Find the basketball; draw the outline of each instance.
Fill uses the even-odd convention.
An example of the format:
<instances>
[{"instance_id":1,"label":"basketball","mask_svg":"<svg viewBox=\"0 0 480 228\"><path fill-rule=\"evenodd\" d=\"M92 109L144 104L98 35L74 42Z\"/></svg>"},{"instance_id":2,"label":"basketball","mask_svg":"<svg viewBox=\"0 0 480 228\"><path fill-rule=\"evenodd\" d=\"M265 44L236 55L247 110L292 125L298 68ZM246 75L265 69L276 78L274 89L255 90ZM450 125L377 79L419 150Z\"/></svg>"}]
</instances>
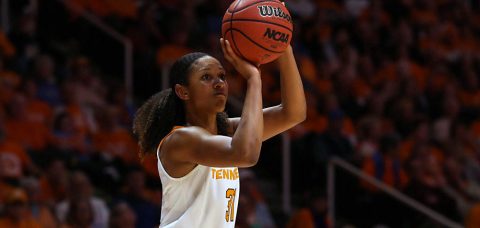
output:
<instances>
[{"instance_id":1,"label":"basketball","mask_svg":"<svg viewBox=\"0 0 480 228\"><path fill-rule=\"evenodd\" d=\"M292 38L293 24L290 14L284 5L279 0L236 0L229 6L224 15L222 22L222 34L223 38L229 41L236 54L250 62L257 64L264 64L272 61L279 57L288 46Z\"/></svg>"}]
</instances>

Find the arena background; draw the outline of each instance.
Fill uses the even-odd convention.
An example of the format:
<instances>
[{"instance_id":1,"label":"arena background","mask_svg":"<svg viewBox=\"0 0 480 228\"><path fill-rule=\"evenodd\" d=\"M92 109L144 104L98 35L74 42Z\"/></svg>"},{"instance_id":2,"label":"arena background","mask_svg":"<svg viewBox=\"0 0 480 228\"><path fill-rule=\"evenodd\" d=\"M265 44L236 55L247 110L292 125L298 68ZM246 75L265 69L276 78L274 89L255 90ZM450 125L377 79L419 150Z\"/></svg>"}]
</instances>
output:
<instances>
[{"instance_id":1,"label":"arena background","mask_svg":"<svg viewBox=\"0 0 480 228\"><path fill-rule=\"evenodd\" d=\"M293 46L304 84L308 106L308 119L293 129L264 143L259 163L254 168L241 170L241 193L236 227L480 227L480 66L480 2L473 0L287 0L286 4L294 20ZM169 65L178 57L191 51L204 51L224 61L219 44L222 17L231 0L0 0L0 227L21 227L12 225L17 219L26 227L154 227L160 222L161 190L154 157L146 157L142 164L138 159L136 142L131 133L132 118L136 109L144 100L164 87ZM264 106L279 104L280 99L278 73L274 63L262 66ZM244 82L227 63L230 91L227 111L230 116L239 116L244 94ZM363 173L384 184L373 185L367 178L356 178Z\"/></svg>"}]
</instances>

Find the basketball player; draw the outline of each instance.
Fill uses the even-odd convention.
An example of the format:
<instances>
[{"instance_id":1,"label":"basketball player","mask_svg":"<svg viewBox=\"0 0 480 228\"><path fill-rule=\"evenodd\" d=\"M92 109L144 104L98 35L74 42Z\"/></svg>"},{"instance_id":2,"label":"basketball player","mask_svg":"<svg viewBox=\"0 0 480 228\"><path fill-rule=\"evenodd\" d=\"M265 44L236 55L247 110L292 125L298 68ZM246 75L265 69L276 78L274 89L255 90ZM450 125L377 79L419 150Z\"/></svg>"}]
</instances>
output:
<instances>
[{"instance_id":1,"label":"basketball player","mask_svg":"<svg viewBox=\"0 0 480 228\"><path fill-rule=\"evenodd\" d=\"M282 104L262 110L261 77L259 68L237 56L233 51L228 41L220 39L224 56L247 82L246 94L242 113L240 118L227 118L224 110L228 93L228 85L225 79L225 70L217 59L203 53L192 53L179 58L173 65L170 72L171 87L154 95L140 107L136 114L133 129L139 140L142 155L149 153L156 153L158 161L158 169L163 189L163 194L160 227L234 227L240 189L238 167L250 167L257 163L263 141L284 131L303 121L306 115L306 104L302 84L291 47L277 60L281 74L281 90Z\"/></svg>"}]
</instances>

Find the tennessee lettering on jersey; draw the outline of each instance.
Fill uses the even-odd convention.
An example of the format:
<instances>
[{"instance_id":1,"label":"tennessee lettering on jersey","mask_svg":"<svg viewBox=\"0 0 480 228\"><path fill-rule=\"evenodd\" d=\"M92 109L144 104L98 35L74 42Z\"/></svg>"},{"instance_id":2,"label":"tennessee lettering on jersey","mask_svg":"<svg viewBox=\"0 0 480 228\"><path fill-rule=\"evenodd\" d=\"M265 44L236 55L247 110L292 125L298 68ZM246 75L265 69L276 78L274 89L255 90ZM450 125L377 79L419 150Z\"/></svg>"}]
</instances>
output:
<instances>
[{"instance_id":1,"label":"tennessee lettering on jersey","mask_svg":"<svg viewBox=\"0 0 480 228\"><path fill-rule=\"evenodd\" d=\"M239 176L238 168L230 168L226 169L218 168L211 168L211 174L212 179L216 179L217 180L221 179L236 180L240 177Z\"/></svg>"}]
</instances>

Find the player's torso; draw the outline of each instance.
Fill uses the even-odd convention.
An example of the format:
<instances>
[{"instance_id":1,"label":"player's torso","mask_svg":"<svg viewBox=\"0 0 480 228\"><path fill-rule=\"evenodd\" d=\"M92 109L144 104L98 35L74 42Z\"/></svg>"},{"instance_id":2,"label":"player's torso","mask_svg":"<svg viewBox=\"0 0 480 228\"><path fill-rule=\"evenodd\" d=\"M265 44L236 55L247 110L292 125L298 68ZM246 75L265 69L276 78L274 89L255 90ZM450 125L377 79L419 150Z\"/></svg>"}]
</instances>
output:
<instances>
[{"instance_id":1,"label":"player's torso","mask_svg":"<svg viewBox=\"0 0 480 228\"><path fill-rule=\"evenodd\" d=\"M224 168L208 167L199 165L187 175L181 178L172 178L165 175L165 172L159 164L159 170L162 181L163 190L162 211L161 226L172 227L234 227L238 203L238 198L240 191L238 168L234 167L230 168Z\"/></svg>"}]
</instances>

